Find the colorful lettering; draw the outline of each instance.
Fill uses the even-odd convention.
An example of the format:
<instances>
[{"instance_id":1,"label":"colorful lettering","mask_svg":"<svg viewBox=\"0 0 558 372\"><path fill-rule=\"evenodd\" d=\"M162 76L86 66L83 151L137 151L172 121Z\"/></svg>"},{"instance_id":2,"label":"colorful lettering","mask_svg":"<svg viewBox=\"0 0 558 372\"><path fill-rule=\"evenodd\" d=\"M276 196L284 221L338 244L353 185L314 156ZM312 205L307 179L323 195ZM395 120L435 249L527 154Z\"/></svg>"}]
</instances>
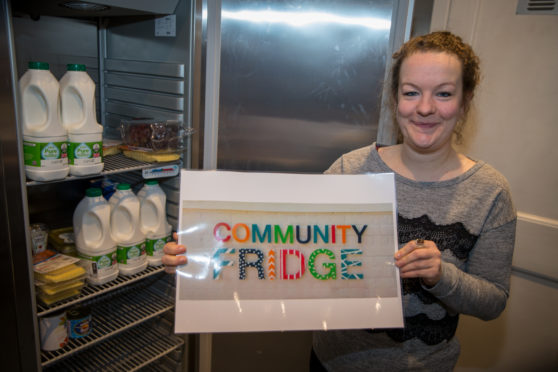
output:
<instances>
[{"instance_id":1,"label":"colorful lettering","mask_svg":"<svg viewBox=\"0 0 558 372\"><path fill-rule=\"evenodd\" d=\"M361 261L355 261L347 260L348 256L355 255L362 255L362 250L358 249L341 249L341 270L342 276L341 274L342 279L363 279L363 273L350 273L349 270L351 268L363 266Z\"/></svg>"},{"instance_id":2,"label":"colorful lettering","mask_svg":"<svg viewBox=\"0 0 558 372\"><path fill-rule=\"evenodd\" d=\"M264 255L261 250L257 249L243 249L239 249L239 279L244 280L247 278L246 272L246 268L251 267L256 268L258 273L258 279L262 280L266 278L265 277L264 270L262 264L264 259ZM257 260L250 262L246 260L247 255L257 255Z\"/></svg>"},{"instance_id":3,"label":"colorful lettering","mask_svg":"<svg viewBox=\"0 0 558 372\"><path fill-rule=\"evenodd\" d=\"M292 249L281 249L281 278L284 280L291 280L296 279L300 279L305 270L305 264L304 255L300 251ZM298 260L300 265L297 272L293 274L288 273L286 261L287 261L287 255L295 255Z\"/></svg>"},{"instance_id":4,"label":"colorful lettering","mask_svg":"<svg viewBox=\"0 0 558 372\"><path fill-rule=\"evenodd\" d=\"M336 279L336 263L322 263L323 267L327 270L327 273L323 275L318 272L315 267L315 262L317 256L322 254L327 256L331 260L335 259L334 253L327 249L320 249L313 251L309 258L308 262L308 266L309 270L314 277L321 280Z\"/></svg>"},{"instance_id":5,"label":"colorful lettering","mask_svg":"<svg viewBox=\"0 0 558 372\"><path fill-rule=\"evenodd\" d=\"M218 248L213 255L213 279L219 279L221 276L221 272L224 267L230 267L234 266L234 261L223 260L221 256L227 254L235 254L235 248Z\"/></svg>"}]
</instances>

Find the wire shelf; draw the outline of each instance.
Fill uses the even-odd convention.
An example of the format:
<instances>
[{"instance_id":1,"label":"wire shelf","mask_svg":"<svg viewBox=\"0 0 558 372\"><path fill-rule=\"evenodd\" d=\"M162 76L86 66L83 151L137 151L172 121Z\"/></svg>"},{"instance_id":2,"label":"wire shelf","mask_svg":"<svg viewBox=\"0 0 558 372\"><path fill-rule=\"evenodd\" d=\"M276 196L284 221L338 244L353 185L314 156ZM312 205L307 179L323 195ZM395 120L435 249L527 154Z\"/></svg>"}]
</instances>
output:
<instances>
[{"instance_id":1,"label":"wire shelf","mask_svg":"<svg viewBox=\"0 0 558 372\"><path fill-rule=\"evenodd\" d=\"M49 183L54 183L63 182L80 179L86 179L95 178L100 176L145 169L152 167L158 167L171 164L180 164L180 160L164 163L152 163L144 162L129 158L120 153L119 154L109 155L103 158L104 163L104 167L101 173L84 176L68 176L64 179L42 182L44 181L27 181L25 185L30 186L39 185Z\"/></svg>"},{"instance_id":2,"label":"wire shelf","mask_svg":"<svg viewBox=\"0 0 558 372\"><path fill-rule=\"evenodd\" d=\"M184 344L184 340L153 322L148 322L118 335L92 349L85 350L74 357L59 362L44 371L82 371L86 372L103 371L136 371L146 366L160 358L170 353Z\"/></svg>"},{"instance_id":3,"label":"wire shelf","mask_svg":"<svg viewBox=\"0 0 558 372\"><path fill-rule=\"evenodd\" d=\"M81 291L80 295L61 301L49 306L42 304L38 301L37 304L37 315L40 317L59 310L109 292L151 276L164 271L164 266L157 266L155 267L149 266L144 270L134 275L126 276L121 275L109 282L99 286L87 284Z\"/></svg>"},{"instance_id":4,"label":"wire shelf","mask_svg":"<svg viewBox=\"0 0 558 372\"><path fill-rule=\"evenodd\" d=\"M91 330L88 336L76 339L70 339L66 346L56 351L41 351L41 362L44 367L58 361L129 329L172 309L174 305L174 298L168 294L174 291L173 287L164 279L152 283L148 281L139 283L137 287L128 287L112 293L91 307Z\"/></svg>"}]
</instances>

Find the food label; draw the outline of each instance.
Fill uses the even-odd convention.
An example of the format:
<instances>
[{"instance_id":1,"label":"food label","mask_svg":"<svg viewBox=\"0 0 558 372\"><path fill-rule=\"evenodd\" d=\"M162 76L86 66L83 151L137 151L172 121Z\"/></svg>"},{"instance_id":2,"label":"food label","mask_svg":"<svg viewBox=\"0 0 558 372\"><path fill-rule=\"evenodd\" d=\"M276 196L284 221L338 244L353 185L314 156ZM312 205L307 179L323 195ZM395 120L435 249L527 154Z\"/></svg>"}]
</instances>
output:
<instances>
[{"instance_id":1,"label":"food label","mask_svg":"<svg viewBox=\"0 0 558 372\"><path fill-rule=\"evenodd\" d=\"M87 165L98 164L103 162L102 146L102 141L96 142L69 142L69 165Z\"/></svg>"},{"instance_id":2,"label":"food label","mask_svg":"<svg viewBox=\"0 0 558 372\"><path fill-rule=\"evenodd\" d=\"M24 149L24 164L27 166L37 167L46 170L55 170L67 167L68 163L67 142L55 142L41 143L39 142L23 141Z\"/></svg>"},{"instance_id":3,"label":"food label","mask_svg":"<svg viewBox=\"0 0 558 372\"><path fill-rule=\"evenodd\" d=\"M125 246L117 245L117 259L118 263L125 264L130 264L142 260L142 257L145 257L146 251L146 245L144 241L142 243L134 245L129 246Z\"/></svg>"},{"instance_id":4,"label":"food label","mask_svg":"<svg viewBox=\"0 0 558 372\"><path fill-rule=\"evenodd\" d=\"M148 256L160 257L163 256L163 248L166 243L172 240L172 235L168 235L168 236L162 238L156 239L146 239L146 252Z\"/></svg>"},{"instance_id":5,"label":"food label","mask_svg":"<svg viewBox=\"0 0 558 372\"><path fill-rule=\"evenodd\" d=\"M70 338L75 339L85 337L89 335L91 330L90 326L91 316L87 315L82 318L78 319L68 319L67 324L69 336Z\"/></svg>"},{"instance_id":6,"label":"food label","mask_svg":"<svg viewBox=\"0 0 558 372\"><path fill-rule=\"evenodd\" d=\"M112 252L104 255L92 256L86 255L82 253L78 253L78 257L82 260L82 264L85 263L85 268L89 274L94 275L108 271L113 271L113 266L117 264L117 255L116 250Z\"/></svg>"}]
</instances>

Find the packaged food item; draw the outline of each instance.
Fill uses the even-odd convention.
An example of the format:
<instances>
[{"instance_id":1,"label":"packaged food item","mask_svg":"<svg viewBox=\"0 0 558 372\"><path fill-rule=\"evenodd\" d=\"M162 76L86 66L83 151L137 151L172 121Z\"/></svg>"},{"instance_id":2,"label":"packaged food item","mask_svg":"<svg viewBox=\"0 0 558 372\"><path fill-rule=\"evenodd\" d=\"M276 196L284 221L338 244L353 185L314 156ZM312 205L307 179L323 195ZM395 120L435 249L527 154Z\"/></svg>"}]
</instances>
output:
<instances>
[{"instance_id":1,"label":"packaged food item","mask_svg":"<svg viewBox=\"0 0 558 372\"><path fill-rule=\"evenodd\" d=\"M116 252L117 248L112 236L110 229L110 222L111 206L102 195L102 190L99 188L87 188L86 195L78 205L74 211L73 220L73 225L76 238L76 247L80 264L87 271L87 279L90 284L97 285L103 284L116 278L119 272L116 260Z\"/></svg>"},{"instance_id":2,"label":"packaged food item","mask_svg":"<svg viewBox=\"0 0 558 372\"><path fill-rule=\"evenodd\" d=\"M140 202L128 183L121 183L117 185L117 190L109 200L111 207L110 227L112 236L117 245L117 259L120 274L127 275L132 275L143 270L147 267L147 262L145 248L145 234L141 231L140 220Z\"/></svg>"},{"instance_id":3,"label":"packaged food item","mask_svg":"<svg viewBox=\"0 0 558 372\"><path fill-rule=\"evenodd\" d=\"M75 245L75 238L73 230L73 227L65 227L50 231L48 236L48 240L51 245L54 249L60 253L70 256L76 257L77 253Z\"/></svg>"},{"instance_id":4,"label":"packaged food item","mask_svg":"<svg viewBox=\"0 0 558 372\"><path fill-rule=\"evenodd\" d=\"M100 173L104 167L102 147L103 147L102 139L103 127L96 121L95 94L96 85L86 71L86 66L82 64L67 64L67 71L60 80L60 119L63 127L68 131L68 157L70 174L80 176Z\"/></svg>"},{"instance_id":5,"label":"packaged food item","mask_svg":"<svg viewBox=\"0 0 558 372\"><path fill-rule=\"evenodd\" d=\"M171 153L161 153L163 154L128 150L122 150L122 152L125 156L133 159L138 161L151 163L158 162L169 162L178 160L181 156L179 154Z\"/></svg>"},{"instance_id":6,"label":"packaged food item","mask_svg":"<svg viewBox=\"0 0 558 372\"><path fill-rule=\"evenodd\" d=\"M42 223L35 223L30 226L31 239L32 243L32 255L36 255L46 250L47 246L49 230L46 224Z\"/></svg>"},{"instance_id":7,"label":"packaged food item","mask_svg":"<svg viewBox=\"0 0 558 372\"><path fill-rule=\"evenodd\" d=\"M181 151L184 149L184 138L192 133L192 129L185 129L180 121L172 120L140 119L133 120L122 120L120 129L121 131L122 144L121 148L125 156L141 161L150 162L165 162L179 160Z\"/></svg>"},{"instance_id":8,"label":"packaged food item","mask_svg":"<svg viewBox=\"0 0 558 372\"><path fill-rule=\"evenodd\" d=\"M40 318L39 323L41 349L47 351L53 351L65 347L68 341L68 335L66 321L66 315L65 311L59 311Z\"/></svg>"},{"instance_id":9,"label":"packaged food item","mask_svg":"<svg viewBox=\"0 0 558 372\"><path fill-rule=\"evenodd\" d=\"M54 303L80 294L85 282L86 270L77 264L80 260L77 258L58 253L50 249L49 249L34 257L34 259L42 258L34 263L34 267L35 285L37 289L37 296L40 301L49 306Z\"/></svg>"},{"instance_id":10,"label":"packaged food item","mask_svg":"<svg viewBox=\"0 0 558 372\"><path fill-rule=\"evenodd\" d=\"M53 296L57 295L66 291L75 290L81 290L85 283L82 275L82 279L77 279L66 281L60 283L54 284L47 284L37 285L38 290L43 293L47 296Z\"/></svg>"},{"instance_id":11,"label":"packaged food item","mask_svg":"<svg viewBox=\"0 0 558 372\"><path fill-rule=\"evenodd\" d=\"M123 141L119 140L109 139L103 138L103 156L115 155L121 152L120 147Z\"/></svg>"},{"instance_id":12,"label":"packaged food item","mask_svg":"<svg viewBox=\"0 0 558 372\"><path fill-rule=\"evenodd\" d=\"M84 277L85 273L85 268L75 264L71 264L45 273L39 273L35 272L35 278L43 283L49 284L57 284L68 281L73 280L78 280Z\"/></svg>"},{"instance_id":13,"label":"packaged food item","mask_svg":"<svg viewBox=\"0 0 558 372\"><path fill-rule=\"evenodd\" d=\"M77 288L79 289L72 289L65 291L52 295L48 295L44 293L40 292L37 296L40 301L46 305L49 306L55 303L72 297L77 296L81 293L81 288Z\"/></svg>"},{"instance_id":14,"label":"packaged food item","mask_svg":"<svg viewBox=\"0 0 558 372\"><path fill-rule=\"evenodd\" d=\"M90 334L91 330L91 312L88 306L76 306L66 311L67 324L68 334L71 339L75 339L79 338L86 337Z\"/></svg>"},{"instance_id":15,"label":"packaged food item","mask_svg":"<svg viewBox=\"0 0 558 372\"><path fill-rule=\"evenodd\" d=\"M173 120L149 120L138 119L134 120L121 120L121 137L126 149L131 150L165 153L172 152L179 152L182 148L182 141L183 131L181 127L181 122Z\"/></svg>"},{"instance_id":16,"label":"packaged food item","mask_svg":"<svg viewBox=\"0 0 558 372\"><path fill-rule=\"evenodd\" d=\"M68 136L60 121L58 108L59 102L59 83L50 71L48 63L31 61L28 69L19 81L19 93L22 106L23 142L25 171L28 178L37 181L46 181L62 179L68 175L69 171L68 148Z\"/></svg>"},{"instance_id":17,"label":"packaged food item","mask_svg":"<svg viewBox=\"0 0 558 372\"><path fill-rule=\"evenodd\" d=\"M147 260L150 266L157 266L162 264L163 248L166 243L172 239L172 226L168 223L166 215L166 194L159 185L157 180L148 180L138 193L138 198L140 202L140 226L142 231L146 237L146 246Z\"/></svg>"}]
</instances>

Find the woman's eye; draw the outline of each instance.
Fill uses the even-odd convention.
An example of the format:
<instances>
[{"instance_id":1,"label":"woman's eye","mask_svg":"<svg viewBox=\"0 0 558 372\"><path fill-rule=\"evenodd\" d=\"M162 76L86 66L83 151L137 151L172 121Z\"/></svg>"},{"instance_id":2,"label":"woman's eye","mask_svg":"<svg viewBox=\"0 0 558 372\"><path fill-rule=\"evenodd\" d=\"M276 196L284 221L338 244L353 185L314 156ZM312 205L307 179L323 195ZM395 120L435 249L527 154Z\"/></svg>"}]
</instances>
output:
<instances>
[{"instance_id":1,"label":"woman's eye","mask_svg":"<svg viewBox=\"0 0 558 372\"><path fill-rule=\"evenodd\" d=\"M410 92L402 92L402 95L405 96L414 96L418 95L418 92L412 91L408 91Z\"/></svg>"},{"instance_id":2,"label":"woman's eye","mask_svg":"<svg viewBox=\"0 0 558 372\"><path fill-rule=\"evenodd\" d=\"M452 95L452 93L448 92L441 92L437 93L438 96L443 97L451 97Z\"/></svg>"}]
</instances>

